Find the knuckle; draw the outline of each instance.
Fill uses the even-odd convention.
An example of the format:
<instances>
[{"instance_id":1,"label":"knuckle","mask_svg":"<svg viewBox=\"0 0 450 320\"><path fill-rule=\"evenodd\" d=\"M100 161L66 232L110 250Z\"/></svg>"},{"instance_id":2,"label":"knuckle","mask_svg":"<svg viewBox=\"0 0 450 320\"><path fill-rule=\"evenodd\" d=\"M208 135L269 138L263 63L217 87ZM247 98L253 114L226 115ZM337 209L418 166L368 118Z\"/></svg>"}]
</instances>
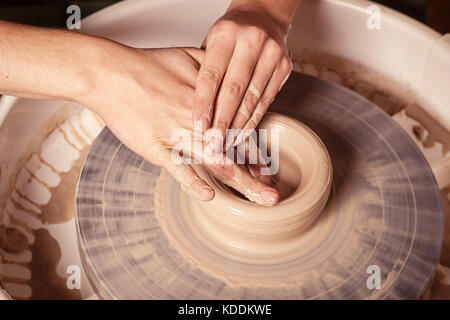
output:
<instances>
[{"instance_id":1,"label":"knuckle","mask_svg":"<svg viewBox=\"0 0 450 320\"><path fill-rule=\"evenodd\" d=\"M257 49L260 45L260 43L254 39L249 39L244 41L244 46L247 51L252 51Z\"/></svg>"},{"instance_id":2,"label":"knuckle","mask_svg":"<svg viewBox=\"0 0 450 320\"><path fill-rule=\"evenodd\" d=\"M199 72L198 79L200 81L213 82L215 83L219 81L220 75L218 70L212 68L208 68Z\"/></svg>"},{"instance_id":3,"label":"knuckle","mask_svg":"<svg viewBox=\"0 0 450 320\"><path fill-rule=\"evenodd\" d=\"M224 183L228 185L230 185L233 181L233 173L230 167L226 165L222 164L215 164L209 166L209 170L218 178Z\"/></svg>"},{"instance_id":4,"label":"knuckle","mask_svg":"<svg viewBox=\"0 0 450 320\"><path fill-rule=\"evenodd\" d=\"M248 122L248 129L255 129L257 126L260 120L261 119L256 119L254 116L254 119L250 119ZM264 112L261 113L264 114Z\"/></svg>"},{"instance_id":5,"label":"knuckle","mask_svg":"<svg viewBox=\"0 0 450 320\"><path fill-rule=\"evenodd\" d=\"M244 104L246 108L250 113L258 102L259 99L258 96L254 93L252 91L248 90L244 98Z\"/></svg>"},{"instance_id":6,"label":"knuckle","mask_svg":"<svg viewBox=\"0 0 450 320\"><path fill-rule=\"evenodd\" d=\"M235 97L239 97L242 95L244 88L244 84L240 81L230 81L224 85L225 91L226 93Z\"/></svg>"},{"instance_id":7,"label":"knuckle","mask_svg":"<svg viewBox=\"0 0 450 320\"><path fill-rule=\"evenodd\" d=\"M267 50L268 50L270 55L274 55L279 56L282 51L282 49L279 43L275 40L271 38L269 39L267 39L266 42L265 46Z\"/></svg>"},{"instance_id":8,"label":"knuckle","mask_svg":"<svg viewBox=\"0 0 450 320\"><path fill-rule=\"evenodd\" d=\"M256 183L254 180L249 178L250 179L245 179L243 183L244 191L246 194L250 193L254 190Z\"/></svg>"},{"instance_id":9,"label":"knuckle","mask_svg":"<svg viewBox=\"0 0 450 320\"><path fill-rule=\"evenodd\" d=\"M255 26L248 26L246 31L251 39L255 39L253 40L260 43L264 41L268 36L267 32L259 27Z\"/></svg>"},{"instance_id":10,"label":"knuckle","mask_svg":"<svg viewBox=\"0 0 450 320\"><path fill-rule=\"evenodd\" d=\"M231 119L221 119L219 120L218 121L218 127L220 128L227 129L229 126L231 121L229 120Z\"/></svg>"},{"instance_id":11,"label":"knuckle","mask_svg":"<svg viewBox=\"0 0 450 320\"><path fill-rule=\"evenodd\" d=\"M201 108L209 109L209 108L211 104L211 99L209 99L205 97L201 97L196 100L196 104L195 105L200 107ZM200 111L204 111L202 110L197 110Z\"/></svg>"},{"instance_id":12,"label":"knuckle","mask_svg":"<svg viewBox=\"0 0 450 320\"><path fill-rule=\"evenodd\" d=\"M244 124L249 119L249 115L241 110L239 110L236 114L234 120L233 120L237 126L238 127L239 127Z\"/></svg>"},{"instance_id":13,"label":"knuckle","mask_svg":"<svg viewBox=\"0 0 450 320\"><path fill-rule=\"evenodd\" d=\"M221 20L215 24L214 28L216 32L223 33L225 33L230 32L230 31L235 29L237 25L236 22L233 21L228 19L223 19L225 20Z\"/></svg>"},{"instance_id":14,"label":"knuckle","mask_svg":"<svg viewBox=\"0 0 450 320\"><path fill-rule=\"evenodd\" d=\"M265 113L268 110L265 108L257 111L256 112L256 113L255 117L253 121L254 121L255 129L256 127L262 119L264 117Z\"/></svg>"},{"instance_id":15,"label":"knuckle","mask_svg":"<svg viewBox=\"0 0 450 320\"><path fill-rule=\"evenodd\" d=\"M266 109L267 111L267 109L272 101L272 97L268 95L266 95L261 98L261 109L257 111L259 117L262 113L263 115Z\"/></svg>"}]
</instances>

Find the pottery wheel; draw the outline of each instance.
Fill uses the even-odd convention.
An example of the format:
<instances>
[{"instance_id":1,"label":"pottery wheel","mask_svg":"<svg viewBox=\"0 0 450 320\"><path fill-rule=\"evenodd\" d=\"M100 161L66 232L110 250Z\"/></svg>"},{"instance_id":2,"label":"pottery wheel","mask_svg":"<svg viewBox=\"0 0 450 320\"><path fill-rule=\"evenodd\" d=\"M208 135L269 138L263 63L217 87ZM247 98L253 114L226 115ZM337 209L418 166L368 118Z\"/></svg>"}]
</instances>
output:
<instances>
[{"instance_id":1,"label":"pottery wheel","mask_svg":"<svg viewBox=\"0 0 450 320\"><path fill-rule=\"evenodd\" d=\"M147 162L127 148L106 127L93 144L80 175L76 201L76 216L80 248L85 269L94 288L101 298L134 299L392 299L419 298L431 279L439 257L443 232L443 218L439 192L429 165L412 140L387 114L366 99L338 85L294 72L271 107L271 111L289 116L306 124L321 138L328 150L334 170L332 191L326 207L311 229L302 235L293 254L263 263L250 263L234 259L214 251L195 231L195 222L189 218L189 208L194 200L186 195L170 175L160 168ZM376 289L366 284L374 269L379 267L381 289Z\"/></svg>"}]
</instances>

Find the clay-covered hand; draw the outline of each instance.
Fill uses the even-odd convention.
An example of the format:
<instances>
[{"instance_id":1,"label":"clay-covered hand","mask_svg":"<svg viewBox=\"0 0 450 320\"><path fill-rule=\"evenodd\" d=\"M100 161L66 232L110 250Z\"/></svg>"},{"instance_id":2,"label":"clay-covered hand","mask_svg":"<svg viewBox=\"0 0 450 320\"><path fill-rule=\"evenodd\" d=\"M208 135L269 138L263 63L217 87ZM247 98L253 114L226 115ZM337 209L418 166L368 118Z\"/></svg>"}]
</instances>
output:
<instances>
[{"instance_id":1,"label":"clay-covered hand","mask_svg":"<svg viewBox=\"0 0 450 320\"><path fill-rule=\"evenodd\" d=\"M129 148L152 163L165 167L182 186L184 190L202 200L211 200L214 196L214 191L204 180L200 178L189 163L177 163L174 159L172 149L178 141L173 138L174 132L182 130L193 134L192 109L195 81L205 51L192 48L148 49L138 49L121 46L109 58L105 58L102 65L98 66L100 80L88 95L83 96L79 102L98 112L112 132ZM257 175L251 175L245 165L230 164L212 165L203 162L203 166L221 181L235 189L251 200L264 205L274 205L278 200L278 194L276 190L262 183L263 179L256 179ZM192 153L188 158L194 158Z\"/></svg>"},{"instance_id":2,"label":"clay-covered hand","mask_svg":"<svg viewBox=\"0 0 450 320\"><path fill-rule=\"evenodd\" d=\"M201 121L203 130L213 127L220 130L224 138L227 128L234 128L255 129L273 100L290 74L292 67L285 41L288 29L299 0L283 0L275 2L266 0L249 1L245 0L233 0L227 11L210 29L203 43L206 51L196 82L193 115L193 121ZM212 138L211 144L216 143Z\"/></svg>"}]
</instances>

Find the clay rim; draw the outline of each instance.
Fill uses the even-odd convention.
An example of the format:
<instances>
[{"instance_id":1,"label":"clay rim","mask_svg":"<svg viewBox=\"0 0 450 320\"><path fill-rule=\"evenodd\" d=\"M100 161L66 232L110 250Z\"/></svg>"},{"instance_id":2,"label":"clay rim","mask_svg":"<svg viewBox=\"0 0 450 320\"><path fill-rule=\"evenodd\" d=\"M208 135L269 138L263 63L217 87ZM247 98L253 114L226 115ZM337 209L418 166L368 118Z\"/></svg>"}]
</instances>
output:
<instances>
[{"instance_id":1,"label":"clay rim","mask_svg":"<svg viewBox=\"0 0 450 320\"><path fill-rule=\"evenodd\" d=\"M329 165L325 168L317 166L319 161L312 161L314 171L325 169L325 173L321 175L319 183L324 187L309 201L299 208L299 198L303 197L310 189L311 185L314 181L309 180L304 184L301 180L294 192L274 206L264 206L239 197L204 170L198 173L212 185L216 192L215 197L212 201L215 203L225 203L229 204L228 211L243 218L264 223L279 223L288 220L299 219L304 219L312 213L315 213L317 206L321 206L320 211L324 207L331 191L333 171L330 157L324 144L318 136L308 127L302 123L296 120L284 115L268 112L261 122L259 128L264 128L275 125L282 126L288 129L288 136L292 137L292 134L302 135L308 138L311 146L316 152L309 152L314 160L316 160L321 157L325 158ZM283 148L282 143L283 136L280 133L280 153ZM273 214L273 207L277 208L277 215ZM301 174L302 169L299 168Z\"/></svg>"}]
</instances>

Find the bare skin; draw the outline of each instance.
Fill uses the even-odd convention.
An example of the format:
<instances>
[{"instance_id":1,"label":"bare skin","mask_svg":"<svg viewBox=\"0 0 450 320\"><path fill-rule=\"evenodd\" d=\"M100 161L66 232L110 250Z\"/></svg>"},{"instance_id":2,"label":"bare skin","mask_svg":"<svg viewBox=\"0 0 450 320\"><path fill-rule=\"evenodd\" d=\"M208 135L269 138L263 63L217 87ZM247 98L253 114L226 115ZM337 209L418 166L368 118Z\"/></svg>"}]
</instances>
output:
<instances>
[{"instance_id":1,"label":"bare skin","mask_svg":"<svg viewBox=\"0 0 450 320\"><path fill-rule=\"evenodd\" d=\"M65 31L24 26L0 21L0 50L2 59L0 61L0 93L22 97L71 100L82 104L99 114L115 135L132 150L147 160L158 165L164 166L190 194L202 200L211 200L214 196L214 192L204 180L200 178L189 164L174 164L170 157L172 146L171 135L174 130L180 128L192 130L192 104L196 79L204 54L203 50L191 48L149 49L138 49L125 46L109 40ZM278 192L251 175L246 166L230 165L211 165L206 168L220 180L247 196L251 200L264 205L274 205L278 200Z\"/></svg>"},{"instance_id":2,"label":"bare skin","mask_svg":"<svg viewBox=\"0 0 450 320\"><path fill-rule=\"evenodd\" d=\"M300 0L283 0L275 2L271 0L233 0L226 13L210 28L203 45L206 49L206 54L197 77L193 113L193 121L201 121L203 130L214 128L219 130L224 138L227 128L238 129L255 129L273 100L290 74L292 67L285 41L290 24ZM221 143L212 137L207 143L214 144ZM242 135L237 138L237 143L243 140Z\"/></svg>"}]
</instances>

